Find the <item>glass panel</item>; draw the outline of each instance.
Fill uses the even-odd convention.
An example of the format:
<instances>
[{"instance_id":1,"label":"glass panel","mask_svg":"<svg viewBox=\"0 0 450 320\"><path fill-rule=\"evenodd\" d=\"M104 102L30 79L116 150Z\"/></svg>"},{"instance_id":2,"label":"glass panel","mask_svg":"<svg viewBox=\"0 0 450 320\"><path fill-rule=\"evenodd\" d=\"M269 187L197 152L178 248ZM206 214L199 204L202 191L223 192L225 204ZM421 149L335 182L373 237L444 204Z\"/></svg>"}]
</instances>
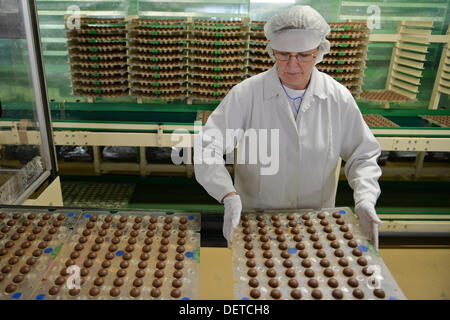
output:
<instances>
[{"instance_id":1,"label":"glass panel","mask_svg":"<svg viewBox=\"0 0 450 320\"><path fill-rule=\"evenodd\" d=\"M0 111L0 204L11 204L34 182L44 173L43 149L41 137L39 129L40 125L38 119L28 50L22 9L18 0L1 0L0 5Z\"/></svg>"}]
</instances>

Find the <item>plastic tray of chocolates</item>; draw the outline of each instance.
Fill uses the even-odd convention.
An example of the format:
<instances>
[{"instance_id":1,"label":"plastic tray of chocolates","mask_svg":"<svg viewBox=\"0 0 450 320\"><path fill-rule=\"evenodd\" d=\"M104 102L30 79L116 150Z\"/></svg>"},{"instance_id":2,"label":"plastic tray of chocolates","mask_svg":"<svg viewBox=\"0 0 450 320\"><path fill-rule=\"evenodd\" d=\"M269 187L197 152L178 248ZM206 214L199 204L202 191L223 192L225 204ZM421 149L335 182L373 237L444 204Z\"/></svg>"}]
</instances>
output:
<instances>
[{"instance_id":1,"label":"plastic tray of chocolates","mask_svg":"<svg viewBox=\"0 0 450 320\"><path fill-rule=\"evenodd\" d=\"M50 267L61 248L67 240L70 229L74 227L77 221L77 216L56 212L48 212L41 214L33 212L20 212L1 210L0 213L0 299L16 299L29 297L48 268Z\"/></svg>"},{"instance_id":2,"label":"plastic tray of chocolates","mask_svg":"<svg viewBox=\"0 0 450 320\"><path fill-rule=\"evenodd\" d=\"M356 217L349 208L334 208L317 211L307 210L273 211L262 213L242 213L240 224L234 234L232 251L235 299L297 299L312 300L327 299L331 300L350 299L407 299L404 295L376 250L372 246L369 240L360 231Z\"/></svg>"},{"instance_id":3,"label":"plastic tray of chocolates","mask_svg":"<svg viewBox=\"0 0 450 320\"><path fill-rule=\"evenodd\" d=\"M88 210L58 210L51 212L44 210L28 210L23 213L13 209L6 209L0 214L4 236L1 242L1 264L0 299L55 299L59 300L76 299L198 299L199 273L200 215L196 213L180 213Z\"/></svg>"},{"instance_id":4,"label":"plastic tray of chocolates","mask_svg":"<svg viewBox=\"0 0 450 320\"><path fill-rule=\"evenodd\" d=\"M380 115L376 114L363 114L363 118L366 123L369 127L398 127L400 126L390 120Z\"/></svg>"},{"instance_id":5,"label":"plastic tray of chocolates","mask_svg":"<svg viewBox=\"0 0 450 320\"><path fill-rule=\"evenodd\" d=\"M146 19L140 18L142 19L133 19L132 22L138 24L138 25L149 26L156 28L159 27L167 28L171 27L175 27L177 28L187 22L183 19Z\"/></svg>"},{"instance_id":6,"label":"plastic tray of chocolates","mask_svg":"<svg viewBox=\"0 0 450 320\"><path fill-rule=\"evenodd\" d=\"M450 127L450 116L446 115L426 115L425 118L432 122L437 124L443 127Z\"/></svg>"},{"instance_id":7,"label":"plastic tray of chocolates","mask_svg":"<svg viewBox=\"0 0 450 320\"><path fill-rule=\"evenodd\" d=\"M228 29L241 28L242 24L242 21L238 20L224 20L202 19L194 19L193 22L194 28L211 28L224 29Z\"/></svg>"}]
</instances>

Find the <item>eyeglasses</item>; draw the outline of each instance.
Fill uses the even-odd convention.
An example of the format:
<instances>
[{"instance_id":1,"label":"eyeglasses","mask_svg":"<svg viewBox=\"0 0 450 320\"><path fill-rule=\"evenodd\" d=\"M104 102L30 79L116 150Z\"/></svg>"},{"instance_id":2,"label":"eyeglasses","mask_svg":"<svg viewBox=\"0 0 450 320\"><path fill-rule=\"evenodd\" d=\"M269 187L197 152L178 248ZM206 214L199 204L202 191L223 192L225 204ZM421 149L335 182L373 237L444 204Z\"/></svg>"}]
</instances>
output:
<instances>
[{"instance_id":1,"label":"eyeglasses","mask_svg":"<svg viewBox=\"0 0 450 320\"><path fill-rule=\"evenodd\" d=\"M318 55L319 54L313 53L309 54L305 54L301 53L293 54L285 52L281 52L275 51L277 52L274 52L276 58L281 61L287 61L289 60L291 56L295 57L298 62L312 62Z\"/></svg>"}]
</instances>

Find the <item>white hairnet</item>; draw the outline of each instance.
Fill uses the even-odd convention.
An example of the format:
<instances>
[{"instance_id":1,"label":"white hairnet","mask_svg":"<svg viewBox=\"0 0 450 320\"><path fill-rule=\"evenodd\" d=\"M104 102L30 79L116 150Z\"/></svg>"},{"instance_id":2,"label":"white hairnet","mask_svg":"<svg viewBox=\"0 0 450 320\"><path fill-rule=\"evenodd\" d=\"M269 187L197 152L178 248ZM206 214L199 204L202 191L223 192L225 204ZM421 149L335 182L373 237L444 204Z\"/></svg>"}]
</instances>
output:
<instances>
[{"instance_id":1,"label":"white hairnet","mask_svg":"<svg viewBox=\"0 0 450 320\"><path fill-rule=\"evenodd\" d=\"M296 5L286 10L271 17L264 26L265 35L269 42L267 46L267 50L270 56L274 59L273 49L270 44L270 41L279 35L281 30L296 29L314 30L321 40L314 42L308 41L310 43L319 43L318 47L319 47L318 57L316 59L316 64L322 61L324 55L330 52L330 43L326 38L330 31L330 27L321 15L314 9L309 6ZM316 47L314 47L303 51L313 50Z\"/></svg>"}]
</instances>

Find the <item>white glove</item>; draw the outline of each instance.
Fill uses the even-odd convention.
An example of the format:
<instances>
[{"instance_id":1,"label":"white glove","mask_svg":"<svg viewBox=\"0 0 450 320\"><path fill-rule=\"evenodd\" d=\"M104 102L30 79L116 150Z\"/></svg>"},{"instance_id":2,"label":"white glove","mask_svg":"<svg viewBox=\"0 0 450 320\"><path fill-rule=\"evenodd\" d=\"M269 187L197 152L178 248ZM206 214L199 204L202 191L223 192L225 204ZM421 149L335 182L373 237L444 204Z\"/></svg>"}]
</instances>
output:
<instances>
[{"instance_id":1,"label":"white glove","mask_svg":"<svg viewBox=\"0 0 450 320\"><path fill-rule=\"evenodd\" d=\"M362 230L368 236L376 250L378 250L378 227L383 223L378 217L376 213L374 204L367 200L363 200L356 205L355 211L359 219L359 223Z\"/></svg>"},{"instance_id":2,"label":"white glove","mask_svg":"<svg viewBox=\"0 0 450 320\"><path fill-rule=\"evenodd\" d=\"M223 201L224 203L224 215L223 234L228 242L228 247L231 247L231 244L234 230L238 227L241 215L242 205L239 194L226 197Z\"/></svg>"}]
</instances>

